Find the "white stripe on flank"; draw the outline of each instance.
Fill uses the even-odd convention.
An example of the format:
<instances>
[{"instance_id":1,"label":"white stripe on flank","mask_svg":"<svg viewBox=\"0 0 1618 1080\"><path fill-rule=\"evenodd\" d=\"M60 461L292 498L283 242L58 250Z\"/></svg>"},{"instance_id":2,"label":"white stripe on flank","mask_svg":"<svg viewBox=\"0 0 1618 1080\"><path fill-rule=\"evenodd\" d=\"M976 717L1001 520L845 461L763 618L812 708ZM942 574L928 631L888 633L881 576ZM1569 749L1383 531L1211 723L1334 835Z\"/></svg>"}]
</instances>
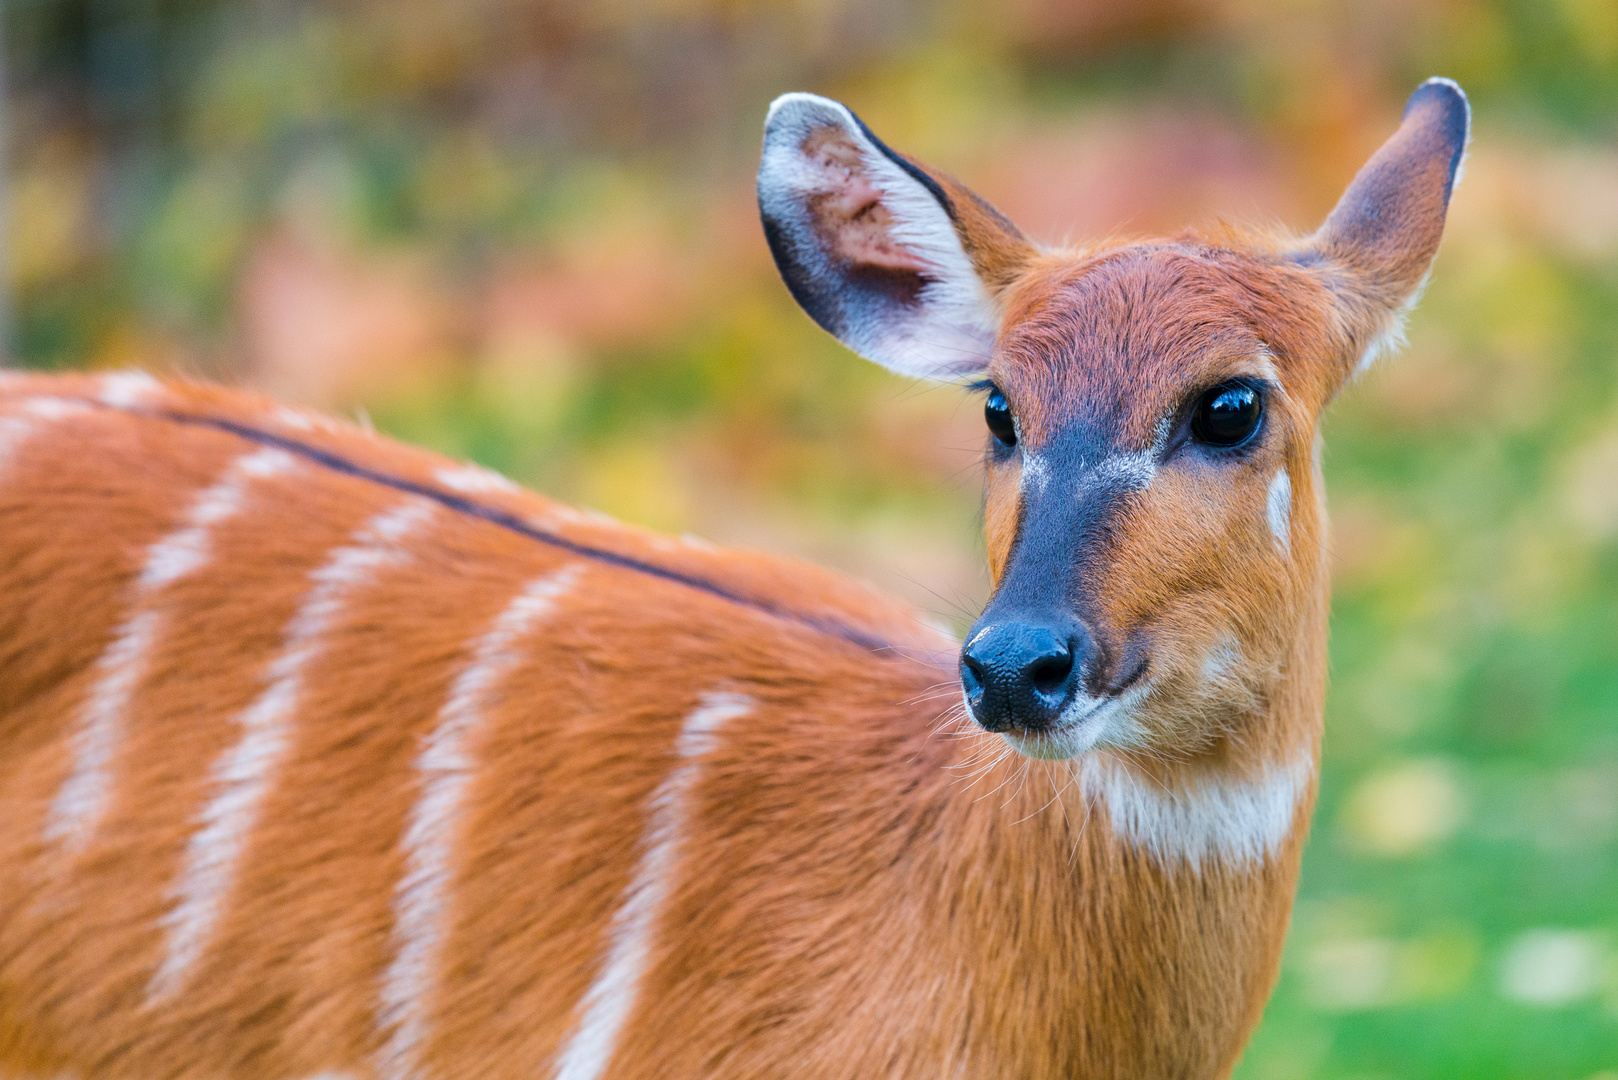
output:
<instances>
[{"instance_id":1,"label":"white stripe on flank","mask_svg":"<svg viewBox=\"0 0 1618 1080\"><path fill-rule=\"evenodd\" d=\"M1082 784L1087 796L1098 797L1106 805L1113 830L1119 837L1147 850L1166 868L1182 862L1196 869L1215 860L1234 865L1254 865L1276 853L1293 828L1298 807L1308 791L1316 770L1313 755L1304 751L1292 761L1268 764L1255 779L1234 779L1212 776L1176 784L1172 790L1117 760L1097 754L1082 758Z\"/></svg>"},{"instance_id":2,"label":"white stripe on flank","mask_svg":"<svg viewBox=\"0 0 1618 1080\"><path fill-rule=\"evenodd\" d=\"M97 661L97 679L86 702L72 740L73 766L51 805L44 830L46 841L59 844L71 855L85 846L102 816L110 796L111 778L109 767L121 742L123 714L143 671L145 658L156 636L160 617L156 611L139 611L120 626L113 639Z\"/></svg>"},{"instance_id":3,"label":"white stripe on flank","mask_svg":"<svg viewBox=\"0 0 1618 1080\"><path fill-rule=\"evenodd\" d=\"M204 491L189 510L185 526L151 546L138 586L144 591L154 590L186 576L206 564L211 556L210 549L213 528L240 511L248 488L253 480L284 474L295 467L297 461L284 450L265 448L236 458L222 480Z\"/></svg>"},{"instance_id":4,"label":"white stripe on flank","mask_svg":"<svg viewBox=\"0 0 1618 1080\"><path fill-rule=\"evenodd\" d=\"M419 1075L418 1049L425 1035L443 935L460 807L476 767L469 744L498 686L524 658L516 644L574 587L584 568L574 564L533 580L510 602L475 646L469 663L457 676L415 763L421 789L401 841L406 868L395 892L394 958L384 975L380 993L380 1024L390 1032L380 1054L379 1071L386 1080L409 1080Z\"/></svg>"},{"instance_id":5,"label":"white stripe on flank","mask_svg":"<svg viewBox=\"0 0 1618 1080\"><path fill-rule=\"evenodd\" d=\"M273 418L278 422L286 426L302 431L314 430L319 425L316 417L310 412L293 408L289 406L280 406L273 414Z\"/></svg>"},{"instance_id":6,"label":"white stripe on flank","mask_svg":"<svg viewBox=\"0 0 1618 1080\"><path fill-rule=\"evenodd\" d=\"M28 398L22 404L23 411L36 418L53 421L87 412L91 406L82 401L50 395Z\"/></svg>"},{"instance_id":7,"label":"white stripe on flank","mask_svg":"<svg viewBox=\"0 0 1618 1080\"><path fill-rule=\"evenodd\" d=\"M103 404L120 409L136 408L147 404L163 392L162 383L148 373L137 370L126 370L101 375L98 398Z\"/></svg>"},{"instance_id":8,"label":"white stripe on flank","mask_svg":"<svg viewBox=\"0 0 1618 1080\"><path fill-rule=\"evenodd\" d=\"M207 563L212 528L241 510L250 481L283 473L294 467L296 460L282 450L262 449L234 459L217 482L196 496L181 528L150 545L136 588L133 613L118 629L96 664L97 678L87 698L72 740L73 766L51 806L43 833L48 841L61 844L67 853L79 852L89 840L106 809L112 785L110 766L123 737L123 717L145 668L147 656L162 630L162 615L148 607L152 593Z\"/></svg>"},{"instance_id":9,"label":"white stripe on flank","mask_svg":"<svg viewBox=\"0 0 1618 1080\"><path fill-rule=\"evenodd\" d=\"M37 420L53 421L88 411L89 407L81 402L50 396L25 398L11 407L16 414L0 417L0 468L10 464L10 459L38 429Z\"/></svg>"},{"instance_id":10,"label":"white stripe on flank","mask_svg":"<svg viewBox=\"0 0 1618 1080\"><path fill-rule=\"evenodd\" d=\"M439 483L465 494L510 493L520 492L521 488L516 483L494 470L473 464L440 468L434 474Z\"/></svg>"},{"instance_id":11,"label":"white stripe on flank","mask_svg":"<svg viewBox=\"0 0 1618 1080\"><path fill-rule=\"evenodd\" d=\"M206 945L219 918L246 841L291 741L291 729L309 664L321 652L322 639L339 616L352 590L371 582L382 568L407 561L408 553L399 543L433 516L437 504L416 497L373 518L353 534L349 544L336 548L310 576L313 588L284 630L282 649L268 667L269 682L258 698L236 718L242 735L216 762L213 770L214 794L202 811L186 849L182 869L172 891L175 905L162 921L167 933L165 957L148 986L148 1001L157 1001L177 991Z\"/></svg>"},{"instance_id":12,"label":"white stripe on flank","mask_svg":"<svg viewBox=\"0 0 1618 1080\"><path fill-rule=\"evenodd\" d=\"M559 1053L555 1080L595 1080L610 1063L619 1035L634 1006L649 953L655 922L672 885L672 872L685 836L689 797L702 772L701 758L717 746L716 731L724 724L752 712L753 702L748 696L715 691L704 696L699 707L687 717L675 746L682 761L655 791L649 803L650 821L643 839L641 857L610 927L610 944L601 969L581 1000L577 1025Z\"/></svg>"}]
</instances>

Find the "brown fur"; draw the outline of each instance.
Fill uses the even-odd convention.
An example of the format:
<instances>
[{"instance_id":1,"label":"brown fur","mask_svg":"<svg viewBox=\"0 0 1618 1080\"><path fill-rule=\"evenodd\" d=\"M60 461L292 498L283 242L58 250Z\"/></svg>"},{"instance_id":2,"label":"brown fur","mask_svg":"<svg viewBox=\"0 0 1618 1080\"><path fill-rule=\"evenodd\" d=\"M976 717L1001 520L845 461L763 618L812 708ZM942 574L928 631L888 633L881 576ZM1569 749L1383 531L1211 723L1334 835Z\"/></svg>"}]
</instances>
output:
<instances>
[{"instance_id":1,"label":"brown fur","mask_svg":"<svg viewBox=\"0 0 1618 1080\"><path fill-rule=\"evenodd\" d=\"M1293 854L1255 873L1172 874L1114 839L1071 787L1055 803L1044 773L1001 761L974 784L958 768L981 748L935 735L947 671L903 656L873 656L845 642L618 568L586 564L580 587L530 641L479 744L480 771L460 850L451 946L428 1059L440 1076L543 1075L601 958L607 925L638 853L650 793L671 766L673 735L702 692L721 686L753 695L755 712L726 731L699 792L690 845L662 919L639 1006L614 1060L613 1076L1205 1075L1229 1064L1263 997L1284 921ZM402 496L309 463L255 485L249 507L218 530L212 561L161 598L171 625L132 704L110 821L68 865L40 841L43 817L68 767L66 738L112 627L122 621L143 548L173 528L190 497L251 446L232 436L97 406L24 440L0 480L6 713L0 738L0 1041L0 1068L10 1075L302 1077L329 1070L367 1075L381 1042L375 994L386 963L401 825L416 794L409 763L471 641L524 580L571 557L446 511L412 544L414 558L355 593L314 665L295 736L217 934L180 995L154 1006L142 1002L161 945L158 923L212 761L230 740L229 719L254 696L313 567L361 521ZM939 644L898 608L814 569L770 557L668 550L621 528L591 522L565 531L703 570L723 582L852 619L921 655ZM203 388L169 387L163 400L182 411L238 418L419 479L446 463L342 426L309 435L281 426L270 403ZM0 409L41 394L93 398L94 380L12 380ZM531 495L493 497L541 518L551 506Z\"/></svg>"},{"instance_id":2,"label":"brown fur","mask_svg":"<svg viewBox=\"0 0 1618 1080\"><path fill-rule=\"evenodd\" d=\"M454 505L440 505L397 560L350 590L312 657L280 763L214 933L177 994L148 1001L173 881L236 716L261 690L315 569L369 517L407 499L400 491L301 455L292 472L254 482L241 512L218 526L206 565L146 599L167 621L126 711L109 814L76 856L41 838L47 813L71 766L75 725L115 629L131 616L144 554L254 441L183 417L233 422L438 491L442 459L239 393L174 384L132 406L102 403L100 379L11 378L0 392L0 433L43 395L89 404L19 437L0 469L0 1076L296 1080L323 1072L373 1076L388 1036L377 997L391 958L402 836L420 788L413 762L472 646L527 581L572 564L579 582L525 637L470 745L471 785L458 823L444 946L422 1050L423 1075L449 1078L549 1076L609 945L686 717L713 691L749 695L753 710L722 729L701 764L634 1003L607 1072L616 1078L709 1077L1218 1077L1230 1071L1274 980L1313 792L1310 778L1282 843L1265 858L1184 864L1135 845L1066 771L1000 753L1000 743L959 723L952 647L899 606L839 577L776 556L705 550L581 516L529 493L490 491L470 498L575 543L709 582L742 602L524 537ZM1092 617L1114 643L1149 638L1160 687L1144 712L1158 754L1123 762L1169 792L1210 777L1255 777L1273 761L1319 753L1326 604L1322 496L1312 450L1316 418L1386 316L1344 261L1312 265L1248 237L1185 238L1092 251L1039 253L970 193L950 184L963 243L1000 298L1005 325L990 373L1018 412L1030 453L1066 423L1105 414L1131 445L1152 442L1151 419L1196 387L1273 362L1283 387L1267 449L1219 483L1189 467L1132 496L1092 560ZM998 578L1016 538L1020 508L1014 467L991 466L985 516L989 558ZM1293 482L1291 557L1280 558L1264 524L1264 483L1283 466ZM1223 634L1239 644L1242 662L1210 688L1197 665Z\"/></svg>"}]
</instances>

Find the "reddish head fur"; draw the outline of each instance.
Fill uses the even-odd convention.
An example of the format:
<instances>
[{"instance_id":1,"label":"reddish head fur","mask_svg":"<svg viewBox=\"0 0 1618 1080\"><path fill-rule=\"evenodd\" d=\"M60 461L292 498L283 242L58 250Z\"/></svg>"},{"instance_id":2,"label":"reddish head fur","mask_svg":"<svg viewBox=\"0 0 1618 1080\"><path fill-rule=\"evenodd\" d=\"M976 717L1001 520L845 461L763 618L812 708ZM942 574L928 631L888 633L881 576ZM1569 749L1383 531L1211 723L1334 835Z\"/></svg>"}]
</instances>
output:
<instances>
[{"instance_id":1,"label":"reddish head fur","mask_svg":"<svg viewBox=\"0 0 1618 1080\"><path fill-rule=\"evenodd\" d=\"M1319 234L1272 240L1234 230L1077 250L1040 251L1002 216L955 182L889 150L843 107L804 95L787 96L772 110L759 182L761 206L783 276L817 320L874 360L911 373L982 376L1003 425L987 454L986 541L997 592L961 654L969 712L1026 752L1065 759L1094 746L1180 760L1228 752L1228 742L1265 723L1278 680L1295 676L1287 653L1316 633L1324 589L1322 496L1313 461L1316 419L1349 374L1394 333L1436 250L1469 122L1464 98L1452 83L1434 79L1413 95L1400 130L1363 170ZM1250 410L1249 435L1236 442L1210 443L1203 433L1202 412L1229 391ZM862 257L875 236L886 253L879 285Z\"/></svg>"}]
</instances>

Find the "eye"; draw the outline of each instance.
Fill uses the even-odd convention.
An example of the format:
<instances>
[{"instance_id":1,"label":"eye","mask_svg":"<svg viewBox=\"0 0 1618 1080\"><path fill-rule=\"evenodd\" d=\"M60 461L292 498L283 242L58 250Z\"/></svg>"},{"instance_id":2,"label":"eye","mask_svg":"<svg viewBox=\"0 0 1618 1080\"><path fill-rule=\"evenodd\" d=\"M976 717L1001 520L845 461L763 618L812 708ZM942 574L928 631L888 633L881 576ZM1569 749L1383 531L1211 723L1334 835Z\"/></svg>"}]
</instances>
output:
<instances>
[{"instance_id":1,"label":"eye","mask_svg":"<svg viewBox=\"0 0 1618 1080\"><path fill-rule=\"evenodd\" d=\"M1263 400L1259 389L1245 382L1233 381L1219 384L1206 392L1198 402L1191 419L1191 432L1198 441L1214 447L1233 448L1248 442L1257 430L1263 415Z\"/></svg>"},{"instance_id":2,"label":"eye","mask_svg":"<svg viewBox=\"0 0 1618 1080\"><path fill-rule=\"evenodd\" d=\"M984 414L986 423L991 433L997 441L1007 447L1015 446L1017 442L1016 430L1009 405L1002 392L997 388L991 388L985 404Z\"/></svg>"}]
</instances>

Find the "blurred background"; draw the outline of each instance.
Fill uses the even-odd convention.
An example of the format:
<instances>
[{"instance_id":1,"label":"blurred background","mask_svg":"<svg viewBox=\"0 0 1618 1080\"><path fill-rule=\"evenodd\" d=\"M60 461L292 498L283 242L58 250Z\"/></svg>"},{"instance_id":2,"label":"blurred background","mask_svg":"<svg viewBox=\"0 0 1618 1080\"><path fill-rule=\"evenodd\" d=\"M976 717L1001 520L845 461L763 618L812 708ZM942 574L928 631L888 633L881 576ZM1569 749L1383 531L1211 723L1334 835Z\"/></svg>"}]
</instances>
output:
<instances>
[{"instance_id":1,"label":"blurred background","mask_svg":"<svg viewBox=\"0 0 1618 1080\"><path fill-rule=\"evenodd\" d=\"M1004 3L843 0L9 0L4 6L3 325L11 363L41 369L137 366L246 383L497 468L546 492L657 528L800 554L868 578L961 627L987 593L977 526L980 408L955 389L912 385L849 356L798 312L773 273L750 188L762 116L774 94L804 88L845 99L888 141L960 176L1043 241L1168 230L1221 217L1311 229L1397 120L1404 96L1428 74L1456 77L1475 102L1475 140L1430 290L1411 324L1409 349L1347 390L1325 423L1335 536L1334 662L1323 792L1281 983L1238 1074L1241 1079L1442 1077L1618 1080L1618 4L1610 0L1008 0Z\"/></svg>"}]
</instances>

